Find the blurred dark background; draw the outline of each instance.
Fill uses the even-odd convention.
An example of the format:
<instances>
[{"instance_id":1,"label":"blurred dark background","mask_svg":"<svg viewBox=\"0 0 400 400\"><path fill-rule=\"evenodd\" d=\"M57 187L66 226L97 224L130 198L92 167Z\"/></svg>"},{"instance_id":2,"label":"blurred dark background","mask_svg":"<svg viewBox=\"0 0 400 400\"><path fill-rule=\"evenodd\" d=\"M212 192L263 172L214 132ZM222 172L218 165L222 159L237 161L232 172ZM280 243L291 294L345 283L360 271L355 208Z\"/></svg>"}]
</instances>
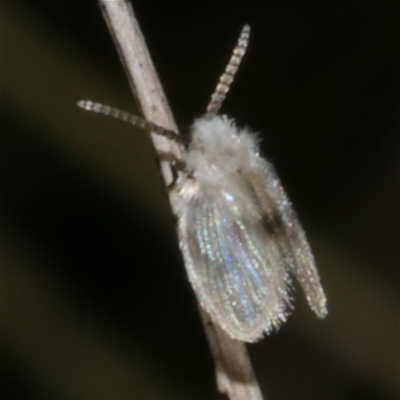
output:
<instances>
[{"instance_id":1,"label":"blurred dark background","mask_svg":"<svg viewBox=\"0 0 400 400\"><path fill-rule=\"evenodd\" d=\"M75 107L76 100L88 98L137 112L122 68L96 1L11 1L1 1L1 229L1 362L3 399L220 399L215 389L214 368L178 248L174 225L146 134L113 120L83 112ZM194 117L201 115L244 22L253 27L249 50L222 111L261 133L263 152L274 163L308 233L327 295L330 313L326 321L318 321L307 308L301 290L297 291L295 312L281 331L249 347L258 379L267 399L388 400L399 399L398 198L399 78L398 1L325 1L221 2L160 2L139 0L133 4L165 90L182 131L187 131Z\"/></svg>"}]
</instances>

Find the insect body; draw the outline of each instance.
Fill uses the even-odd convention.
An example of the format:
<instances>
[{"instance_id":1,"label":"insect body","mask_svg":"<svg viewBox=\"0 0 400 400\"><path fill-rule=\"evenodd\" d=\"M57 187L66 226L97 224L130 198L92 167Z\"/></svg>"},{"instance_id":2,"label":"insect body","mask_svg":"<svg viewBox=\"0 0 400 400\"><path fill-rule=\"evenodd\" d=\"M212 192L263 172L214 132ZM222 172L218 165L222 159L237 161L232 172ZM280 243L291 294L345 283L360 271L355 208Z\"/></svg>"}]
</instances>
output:
<instances>
[{"instance_id":1,"label":"insect body","mask_svg":"<svg viewBox=\"0 0 400 400\"><path fill-rule=\"evenodd\" d=\"M301 226L272 165L260 156L258 143L254 134L247 129L238 128L233 119L218 114L219 110L247 47L250 29L247 24L243 29L230 61L207 108L207 113L195 121L192 127L188 145L182 148L184 169L170 191L171 203L178 220L178 236L189 279L201 305L214 321L234 339L246 342L254 342L278 327L285 321L291 309L291 276L296 277L305 292L310 307L321 318L327 314L326 300L311 251ZM97 103L85 101L78 103L82 108L114 116L153 131L174 140L169 132L137 117Z\"/></svg>"}]
</instances>

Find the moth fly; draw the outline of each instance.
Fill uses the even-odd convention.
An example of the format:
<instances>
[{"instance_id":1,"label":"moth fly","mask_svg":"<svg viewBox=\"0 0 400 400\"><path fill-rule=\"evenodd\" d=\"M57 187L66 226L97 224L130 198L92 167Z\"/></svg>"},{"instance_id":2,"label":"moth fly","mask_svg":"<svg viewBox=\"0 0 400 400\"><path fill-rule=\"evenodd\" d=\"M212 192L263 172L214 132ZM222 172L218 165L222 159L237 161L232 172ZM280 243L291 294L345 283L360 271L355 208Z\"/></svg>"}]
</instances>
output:
<instances>
[{"instance_id":1,"label":"moth fly","mask_svg":"<svg viewBox=\"0 0 400 400\"><path fill-rule=\"evenodd\" d=\"M195 120L187 141L182 141L181 136L134 115L105 105L87 100L78 102L81 108L117 118L179 143L182 148L183 160L183 169L170 189L171 203L177 219L179 241L189 280L203 309L209 314L213 322L219 325L231 338L245 342L255 342L284 323L292 308L291 279L295 277L304 291L309 305L318 317L323 318L327 313L326 299L312 253L304 232L271 163L261 157L257 138L249 129L237 127L234 120L218 113L248 46L250 27L246 24L242 29L238 42L211 98L205 115Z\"/></svg>"}]
</instances>

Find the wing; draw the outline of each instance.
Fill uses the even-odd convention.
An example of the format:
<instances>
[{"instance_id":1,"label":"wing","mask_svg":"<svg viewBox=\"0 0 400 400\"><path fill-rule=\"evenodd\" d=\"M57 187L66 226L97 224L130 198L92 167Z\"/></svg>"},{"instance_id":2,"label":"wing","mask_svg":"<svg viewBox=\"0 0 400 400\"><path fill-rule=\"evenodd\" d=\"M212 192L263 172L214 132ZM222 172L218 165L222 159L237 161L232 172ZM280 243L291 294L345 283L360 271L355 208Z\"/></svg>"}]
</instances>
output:
<instances>
[{"instance_id":1,"label":"wing","mask_svg":"<svg viewBox=\"0 0 400 400\"><path fill-rule=\"evenodd\" d=\"M178 225L181 246L189 279L201 304L215 322L225 330L232 338L247 342L253 342L260 338L264 332L268 332L277 327L286 319L287 307L290 301L288 292L287 257L286 250L277 239L276 234L265 229L265 218L254 197L254 193L241 177L234 185L224 185L224 191L199 187L190 197L180 213Z\"/></svg>"},{"instance_id":2,"label":"wing","mask_svg":"<svg viewBox=\"0 0 400 400\"><path fill-rule=\"evenodd\" d=\"M300 224L296 214L290 203L277 175L272 165L268 162L260 158L257 162L257 167L248 172L249 182L256 192L257 197L261 207L266 215L275 215L275 221L274 225L280 227L280 232L281 244L286 247L286 252L289 256L288 262L290 270L294 275L300 284L305 293L309 305L318 317L323 318L327 315L327 306L326 297L321 284L320 279L311 250L306 237L305 233Z\"/></svg>"}]
</instances>

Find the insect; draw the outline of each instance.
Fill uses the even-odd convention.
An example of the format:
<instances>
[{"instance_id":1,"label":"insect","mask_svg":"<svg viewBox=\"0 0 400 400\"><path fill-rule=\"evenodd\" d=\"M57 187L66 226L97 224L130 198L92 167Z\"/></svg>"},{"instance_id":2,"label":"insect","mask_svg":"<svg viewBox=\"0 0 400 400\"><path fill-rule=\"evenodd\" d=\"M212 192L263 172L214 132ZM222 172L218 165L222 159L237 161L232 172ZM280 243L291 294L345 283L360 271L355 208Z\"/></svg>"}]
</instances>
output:
<instances>
[{"instance_id":1,"label":"insect","mask_svg":"<svg viewBox=\"0 0 400 400\"><path fill-rule=\"evenodd\" d=\"M272 164L260 156L257 137L248 129L238 128L233 119L218 113L248 46L250 27L246 24L242 29L238 42L211 98L205 115L194 121L187 144L181 143L183 156L183 172L176 180L170 189L171 203L177 219L179 241L189 280L202 307L210 316L231 338L245 342L254 342L284 324L292 308L292 277L296 278L304 291L309 305L318 317L323 318L327 313L326 299L312 253L303 230ZM77 103L83 109L112 116L176 141L175 134L139 117L102 104L86 100Z\"/></svg>"}]
</instances>

